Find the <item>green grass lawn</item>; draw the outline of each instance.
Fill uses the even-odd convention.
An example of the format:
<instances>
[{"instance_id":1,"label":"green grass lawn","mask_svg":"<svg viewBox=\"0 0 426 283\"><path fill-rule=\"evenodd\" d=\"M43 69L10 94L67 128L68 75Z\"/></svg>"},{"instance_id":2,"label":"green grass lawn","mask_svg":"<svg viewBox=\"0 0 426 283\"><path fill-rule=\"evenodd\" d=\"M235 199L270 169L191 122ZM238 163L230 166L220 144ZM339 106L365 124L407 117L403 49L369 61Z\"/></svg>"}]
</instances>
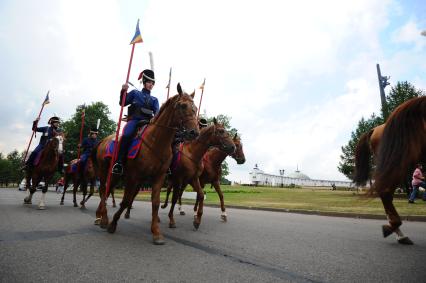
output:
<instances>
[{"instance_id":1,"label":"green grass lawn","mask_svg":"<svg viewBox=\"0 0 426 283\"><path fill-rule=\"evenodd\" d=\"M376 198L367 198L363 192L347 191L340 190L332 191L327 188L321 189L299 188L270 188L260 187L228 186L221 186L224 195L225 205L257 207L260 208L275 208L297 210L308 210L326 212L339 212L369 214L384 215L384 210L380 199ZM419 215L426 216L426 203L419 199L417 199L415 204L408 204L405 194L394 199L394 203L401 216L410 216ZM219 198L214 189L205 188L206 198L205 203L209 204L220 205ZM150 192L140 192L137 198L139 200L150 200ZM193 204L194 200L182 200L187 204ZM165 197L164 191L161 195L162 202ZM121 192L117 190L117 196L121 196ZM186 191L192 191L192 188L188 187Z\"/></svg>"}]
</instances>

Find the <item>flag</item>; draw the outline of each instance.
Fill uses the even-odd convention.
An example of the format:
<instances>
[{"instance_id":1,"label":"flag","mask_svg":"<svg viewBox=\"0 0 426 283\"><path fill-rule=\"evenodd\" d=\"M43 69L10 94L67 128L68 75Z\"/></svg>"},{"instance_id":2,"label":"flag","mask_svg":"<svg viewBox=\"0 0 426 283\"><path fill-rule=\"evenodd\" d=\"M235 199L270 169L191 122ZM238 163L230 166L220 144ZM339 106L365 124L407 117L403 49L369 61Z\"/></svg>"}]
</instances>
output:
<instances>
[{"instance_id":1,"label":"flag","mask_svg":"<svg viewBox=\"0 0 426 283\"><path fill-rule=\"evenodd\" d=\"M49 92L51 91L48 91L48 92L45 99L43 103L43 105L46 105L50 103L49 98Z\"/></svg>"},{"instance_id":2,"label":"flag","mask_svg":"<svg viewBox=\"0 0 426 283\"><path fill-rule=\"evenodd\" d=\"M135 34L133 38L130 43L130 44L134 44L143 42L140 31L139 26L139 20L138 18L138 22L137 22Z\"/></svg>"},{"instance_id":3,"label":"flag","mask_svg":"<svg viewBox=\"0 0 426 283\"><path fill-rule=\"evenodd\" d=\"M205 82L205 78L202 84L199 88L199 89L204 90Z\"/></svg>"},{"instance_id":4,"label":"flag","mask_svg":"<svg viewBox=\"0 0 426 283\"><path fill-rule=\"evenodd\" d=\"M170 87L171 79L172 69L171 67L169 73L169 78L168 85L166 87L168 90Z\"/></svg>"}]
</instances>

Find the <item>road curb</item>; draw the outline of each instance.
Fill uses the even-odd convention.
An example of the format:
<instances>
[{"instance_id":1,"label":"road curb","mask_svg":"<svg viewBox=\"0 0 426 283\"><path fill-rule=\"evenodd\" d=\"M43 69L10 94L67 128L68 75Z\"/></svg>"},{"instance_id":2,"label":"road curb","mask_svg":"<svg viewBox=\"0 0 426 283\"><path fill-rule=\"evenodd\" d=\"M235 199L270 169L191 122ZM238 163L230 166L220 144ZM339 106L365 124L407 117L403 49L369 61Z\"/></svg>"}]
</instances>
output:
<instances>
[{"instance_id":1,"label":"road curb","mask_svg":"<svg viewBox=\"0 0 426 283\"><path fill-rule=\"evenodd\" d=\"M342 217L349 218L366 219L387 220L386 216L384 215L365 214L351 213L331 212L327 212L308 210L287 209L275 208L267 208L244 206L240 206L226 205L227 208L238 209L243 209L264 211L279 212L293 213L311 215L325 216L334 217ZM409 221L426 222L426 216L401 216L402 221ZM215 207L220 208L220 205L213 205L209 204L203 206L210 207Z\"/></svg>"}]
</instances>

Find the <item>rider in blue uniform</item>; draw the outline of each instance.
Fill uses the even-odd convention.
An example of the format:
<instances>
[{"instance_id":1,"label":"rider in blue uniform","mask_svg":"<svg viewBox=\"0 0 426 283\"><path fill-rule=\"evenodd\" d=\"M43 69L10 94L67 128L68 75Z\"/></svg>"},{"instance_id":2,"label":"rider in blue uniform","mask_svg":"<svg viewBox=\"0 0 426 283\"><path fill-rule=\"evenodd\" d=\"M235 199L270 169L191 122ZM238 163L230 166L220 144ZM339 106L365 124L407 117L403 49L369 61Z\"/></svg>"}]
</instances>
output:
<instances>
[{"instance_id":1,"label":"rider in blue uniform","mask_svg":"<svg viewBox=\"0 0 426 283\"><path fill-rule=\"evenodd\" d=\"M129 147L137 129L137 125L142 121L142 123L147 123L159 112L159 103L157 98L151 95L151 91L155 83L154 71L147 69L140 73L138 80L142 80L143 88L141 91L135 89L127 93L126 99L124 103L125 106L130 105L128 109L128 119L121 138L119 151L117 159L112 169L112 173L120 175L123 173L123 161L125 161ZM128 86L126 83L122 88L120 95L120 104L121 106L124 95L128 91Z\"/></svg>"},{"instance_id":2,"label":"rider in blue uniform","mask_svg":"<svg viewBox=\"0 0 426 283\"><path fill-rule=\"evenodd\" d=\"M84 173L88 158L91 154L92 150L98 143L97 134L98 136L98 131L95 127L90 130L89 136L84 139L81 146L82 148L82 153L80 157L80 173L82 174Z\"/></svg>"},{"instance_id":3,"label":"rider in blue uniform","mask_svg":"<svg viewBox=\"0 0 426 283\"><path fill-rule=\"evenodd\" d=\"M59 127L60 121L59 117L53 116L48 121L49 126L41 127L37 127L39 119L34 120L32 130L36 132L41 132L42 134L40 141L37 147L33 150L25 164L23 170L29 172L33 169L35 159L40 151L43 149L50 139L56 136L57 134L63 132ZM60 156L58 166L58 171L63 174L63 160Z\"/></svg>"}]
</instances>

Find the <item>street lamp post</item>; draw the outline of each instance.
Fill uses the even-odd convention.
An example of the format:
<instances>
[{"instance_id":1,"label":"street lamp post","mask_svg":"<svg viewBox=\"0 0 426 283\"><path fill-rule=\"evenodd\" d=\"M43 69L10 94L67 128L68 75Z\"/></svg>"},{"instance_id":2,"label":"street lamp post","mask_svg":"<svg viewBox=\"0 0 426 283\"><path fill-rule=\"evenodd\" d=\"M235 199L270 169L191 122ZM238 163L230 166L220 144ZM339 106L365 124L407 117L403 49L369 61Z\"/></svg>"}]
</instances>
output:
<instances>
[{"instance_id":1,"label":"street lamp post","mask_svg":"<svg viewBox=\"0 0 426 283\"><path fill-rule=\"evenodd\" d=\"M283 177L285 170L284 169L280 169L279 172L281 176L281 188L283 188Z\"/></svg>"}]
</instances>

